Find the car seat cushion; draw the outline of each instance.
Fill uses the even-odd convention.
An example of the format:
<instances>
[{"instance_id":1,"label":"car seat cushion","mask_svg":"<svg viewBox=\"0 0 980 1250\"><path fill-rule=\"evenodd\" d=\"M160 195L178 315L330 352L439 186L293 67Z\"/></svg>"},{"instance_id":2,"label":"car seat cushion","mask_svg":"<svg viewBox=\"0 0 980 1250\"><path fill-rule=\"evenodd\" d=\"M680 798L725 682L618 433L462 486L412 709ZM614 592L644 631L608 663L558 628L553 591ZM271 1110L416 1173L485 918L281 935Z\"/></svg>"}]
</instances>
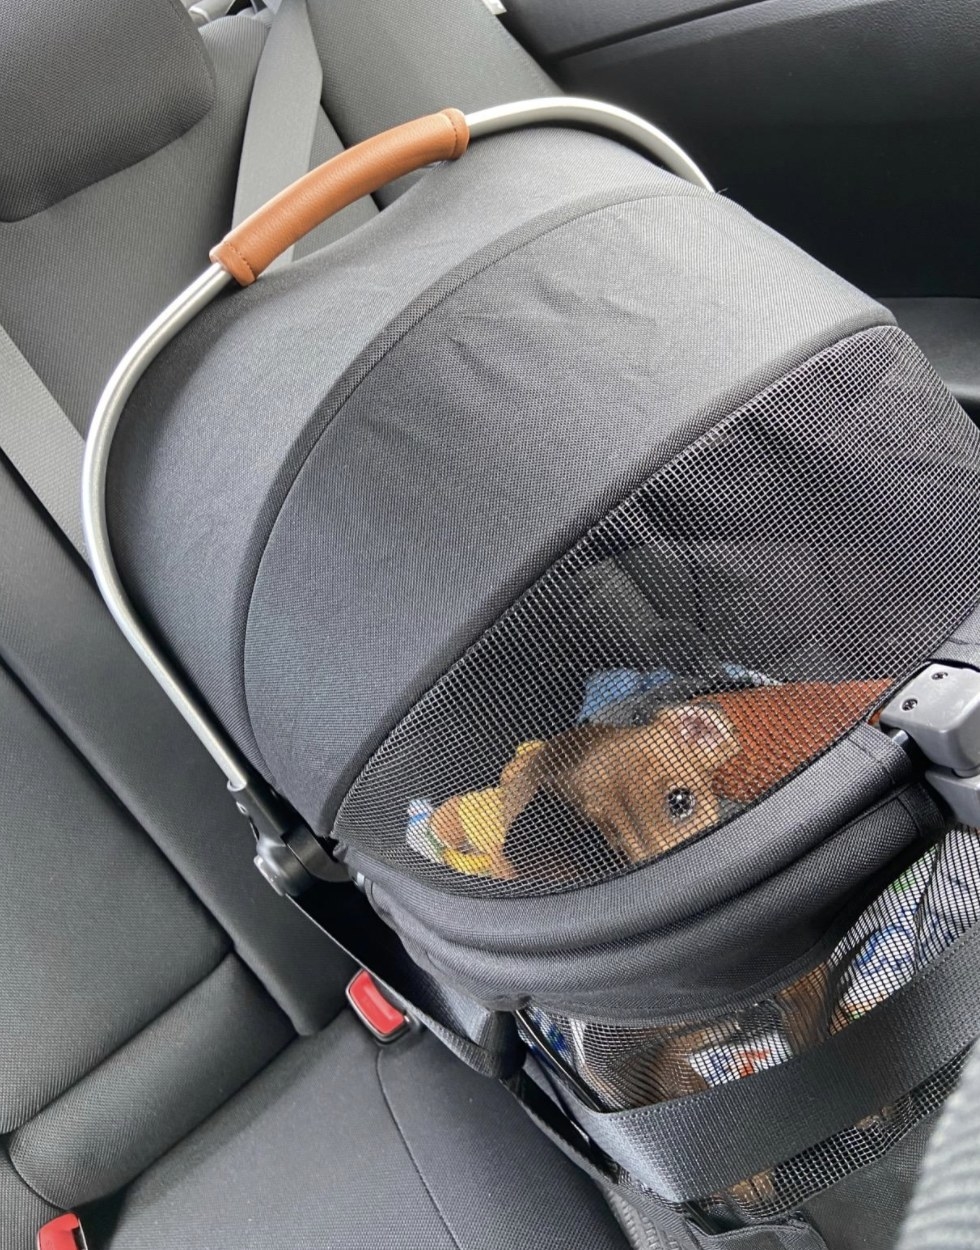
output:
<instances>
[{"instance_id":1,"label":"car seat cushion","mask_svg":"<svg viewBox=\"0 0 980 1250\"><path fill-rule=\"evenodd\" d=\"M238 1097L146 1174L127 1192L108 1249L151 1250L184 1243L191 1228L198 1245L232 1244L247 1249L280 1245L287 1227L290 1244L309 1248L372 1246L372 1250L478 1250L503 1244L515 1250L609 1250L624 1243L597 1189L541 1137L508 1093L462 1066L431 1036L419 1035L383 1049L346 1013L318 1036L295 1043Z\"/></svg>"}]
</instances>

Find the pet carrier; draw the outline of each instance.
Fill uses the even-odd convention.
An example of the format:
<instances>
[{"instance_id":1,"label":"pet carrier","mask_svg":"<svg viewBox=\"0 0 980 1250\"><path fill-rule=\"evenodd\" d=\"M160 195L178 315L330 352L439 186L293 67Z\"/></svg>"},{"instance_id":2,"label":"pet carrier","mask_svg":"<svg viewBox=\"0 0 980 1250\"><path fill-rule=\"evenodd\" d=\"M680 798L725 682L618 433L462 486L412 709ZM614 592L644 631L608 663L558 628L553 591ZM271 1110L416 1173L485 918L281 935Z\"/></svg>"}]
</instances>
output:
<instances>
[{"instance_id":1,"label":"pet carrier","mask_svg":"<svg viewBox=\"0 0 980 1250\"><path fill-rule=\"evenodd\" d=\"M518 1033L527 1063L511 1081L631 1214L674 1246L889 1246L930 1125L980 1024L980 850L975 836L980 742L980 436L890 313L712 191L685 155L638 118L583 101L543 101L465 117L451 110L388 132L310 174L223 240L208 271L137 342L108 385L88 442L83 505L87 539L101 589L127 635L216 758L258 835L258 864L278 889L294 895L316 878L350 874L428 979L416 1007L471 1060ZM377 219L305 261L254 280L276 255L329 212L396 176L443 159ZM301 900L330 924L351 887L321 886Z\"/></svg>"}]
</instances>

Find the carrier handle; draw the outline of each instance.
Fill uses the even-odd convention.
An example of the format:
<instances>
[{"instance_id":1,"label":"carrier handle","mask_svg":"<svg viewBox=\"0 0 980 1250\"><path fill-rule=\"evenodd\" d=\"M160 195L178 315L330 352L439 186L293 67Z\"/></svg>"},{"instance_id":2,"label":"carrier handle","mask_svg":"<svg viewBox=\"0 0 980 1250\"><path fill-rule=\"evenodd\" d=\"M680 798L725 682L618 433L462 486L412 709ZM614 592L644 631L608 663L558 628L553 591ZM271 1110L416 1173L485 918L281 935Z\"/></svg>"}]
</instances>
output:
<instances>
[{"instance_id":1,"label":"carrier handle","mask_svg":"<svg viewBox=\"0 0 980 1250\"><path fill-rule=\"evenodd\" d=\"M689 182L711 193L712 185L691 158L661 130L627 110L598 101L567 96L533 99L492 107L466 115L453 108L411 121L353 147L301 178L233 229L211 252L212 263L146 327L118 363L101 396L90 424L82 470L81 504L83 533L93 574L106 605L132 648L226 777L241 810L274 841L282 839L265 790L238 749L142 621L121 580L109 536L106 503L106 479L113 438L125 404L142 375L167 344L233 281L247 287L284 251L336 211L387 182L437 160L459 157L472 139L528 126L546 124L584 128L616 137ZM304 861L315 844L312 833L298 828L303 846L289 845L289 854ZM273 870L261 854L256 859L264 875Z\"/></svg>"},{"instance_id":2,"label":"carrier handle","mask_svg":"<svg viewBox=\"0 0 980 1250\"><path fill-rule=\"evenodd\" d=\"M470 133L466 118L458 109L448 108L389 129L350 148L299 178L233 228L210 252L210 259L224 268L241 287L250 286L273 261L321 223L350 204L398 178L438 161L458 159L468 147Z\"/></svg>"},{"instance_id":3,"label":"carrier handle","mask_svg":"<svg viewBox=\"0 0 980 1250\"><path fill-rule=\"evenodd\" d=\"M530 125L551 124L579 126L614 135L656 160L682 178L711 192L711 183L683 149L655 126L617 106L575 97L549 97L492 107L467 115L451 107L395 127L355 145L301 177L232 229L209 253L211 261L221 266L242 288L252 284L268 266L314 228L350 204L398 178L438 161L458 159L466 150L471 139Z\"/></svg>"}]
</instances>

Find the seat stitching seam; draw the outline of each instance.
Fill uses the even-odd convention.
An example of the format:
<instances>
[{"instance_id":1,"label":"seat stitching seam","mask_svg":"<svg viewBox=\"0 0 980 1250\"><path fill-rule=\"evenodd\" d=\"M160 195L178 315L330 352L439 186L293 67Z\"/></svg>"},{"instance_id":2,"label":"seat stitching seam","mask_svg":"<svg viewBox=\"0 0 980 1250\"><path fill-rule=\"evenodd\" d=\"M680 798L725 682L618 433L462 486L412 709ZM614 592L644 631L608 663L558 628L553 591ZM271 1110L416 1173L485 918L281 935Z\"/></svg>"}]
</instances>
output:
<instances>
[{"instance_id":1,"label":"seat stitching seam","mask_svg":"<svg viewBox=\"0 0 980 1250\"><path fill-rule=\"evenodd\" d=\"M7 1134L8 1144L14 1140L19 1134L108 1063L115 1058L131 1044L138 1040L144 1032L159 1022L169 1013L181 1005L191 994L200 989L225 966L229 959L235 958L241 963L234 946L228 946L217 963L179 993L177 997L163 1006L146 1021L95 1061L90 1067L73 1079L69 1085L53 1094L49 1100L32 1112L23 1122L12 1127ZM16 1167L12 1156L9 1156L12 1166Z\"/></svg>"},{"instance_id":2,"label":"seat stitching seam","mask_svg":"<svg viewBox=\"0 0 980 1250\"><path fill-rule=\"evenodd\" d=\"M1 1157L6 1159L14 1176L20 1181L29 1192L46 1205L55 1209L59 1209L58 1205L53 1203L36 1189L22 1174L8 1150L4 1149Z\"/></svg>"},{"instance_id":3,"label":"seat stitching seam","mask_svg":"<svg viewBox=\"0 0 980 1250\"><path fill-rule=\"evenodd\" d=\"M380 1090L387 1110L407 1154L434 1209L456 1249L463 1250L461 1244L455 1235L429 1185L403 1131L395 1112L384 1081L381 1064L384 1051L379 1048L376 1058L376 1073Z\"/></svg>"}]
</instances>

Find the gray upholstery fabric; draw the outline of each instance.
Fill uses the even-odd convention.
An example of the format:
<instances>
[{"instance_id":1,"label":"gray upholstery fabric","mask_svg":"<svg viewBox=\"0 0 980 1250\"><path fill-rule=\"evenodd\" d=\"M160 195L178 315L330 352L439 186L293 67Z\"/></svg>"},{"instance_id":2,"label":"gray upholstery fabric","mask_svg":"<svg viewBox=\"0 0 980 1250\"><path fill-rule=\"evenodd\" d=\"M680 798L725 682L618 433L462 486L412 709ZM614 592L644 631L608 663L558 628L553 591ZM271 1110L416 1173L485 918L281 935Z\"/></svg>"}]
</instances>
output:
<instances>
[{"instance_id":1,"label":"gray upholstery fabric","mask_svg":"<svg viewBox=\"0 0 980 1250\"><path fill-rule=\"evenodd\" d=\"M23 220L0 223L0 322L77 427L84 432L107 376L131 341L173 296L207 265L207 249L222 236L230 223L236 170L252 78L264 38L265 26L247 16L216 23L203 32L215 79L214 102L202 119L181 137L99 183L99 165L83 190ZM137 32L147 9L165 10L180 0L118 0L111 10L132 8ZM86 15L101 42L112 28L108 15L94 20L87 0L70 0L68 8ZM25 6L17 0L4 0L8 8L22 13L26 23L60 7L53 4ZM158 48L152 25L139 36L147 41L149 55L167 63L167 52ZM191 56L200 56L201 36L191 29ZM0 99L5 109L9 79L0 72ZM182 33L174 45L189 59ZM59 124L68 124L60 108L55 113ZM63 51L56 57L59 65L69 56ZM111 57L105 78L113 76ZM188 19L181 16L178 35ZM99 76L89 63L88 74Z\"/></svg>"},{"instance_id":2,"label":"gray upholstery fabric","mask_svg":"<svg viewBox=\"0 0 980 1250\"><path fill-rule=\"evenodd\" d=\"M33 1250L38 1229L49 1220L60 1214L59 1210L47 1203L32 1191L17 1174L4 1153L0 1150L0 1250Z\"/></svg>"},{"instance_id":3,"label":"gray upholstery fabric","mask_svg":"<svg viewBox=\"0 0 980 1250\"><path fill-rule=\"evenodd\" d=\"M977 1147L980 1127L980 1047L974 1047L958 1087L950 1099L931 1140L922 1169L922 1174L898 1242L898 1250L976 1250L980 1226L980 1152Z\"/></svg>"},{"instance_id":4,"label":"gray upholstery fabric","mask_svg":"<svg viewBox=\"0 0 980 1250\"><path fill-rule=\"evenodd\" d=\"M219 967L134 1037L12 1135L8 1145L11 1162L26 1182L54 1205L74 1207L110 1193L131 1180L217 1109L295 1036L287 1021L232 954Z\"/></svg>"},{"instance_id":5,"label":"gray upholstery fabric","mask_svg":"<svg viewBox=\"0 0 980 1250\"><path fill-rule=\"evenodd\" d=\"M180 137L206 114L214 98L214 77L192 24L179 0L99 0L97 21L85 0L66 0L61 4L26 5L16 0L0 2L0 81L3 85L3 127L0 136L0 221L15 221L40 211L89 185L133 165Z\"/></svg>"},{"instance_id":6,"label":"gray upholstery fabric","mask_svg":"<svg viewBox=\"0 0 980 1250\"><path fill-rule=\"evenodd\" d=\"M698 194L632 153L590 134L568 133L558 145L551 133L525 131L478 143L461 162L441 166L365 231L348 236L327 250L211 305L151 367L129 404L114 445L109 478L110 527L116 558L130 593L152 619L217 716L259 768L264 766L253 738L239 678L243 667L245 616L258 561L279 503L322 427L316 416L340 374L411 300L507 229L519 227L575 196L648 180L665 194ZM272 492L271 504L253 527L230 502L240 499L264 500ZM188 543L196 551L192 568L176 557ZM186 529L175 544L173 518L186 518ZM203 627L189 644L182 635L187 624ZM229 377L223 360L236 361ZM180 395L179 407L164 397Z\"/></svg>"},{"instance_id":7,"label":"gray upholstery fabric","mask_svg":"<svg viewBox=\"0 0 980 1250\"><path fill-rule=\"evenodd\" d=\"M330 941L264 883L252 865L253 837L229 798L223 778L136 657L112 621L92 583L58 533L36 513L6 472L0 467L0 655L94 771L123 803L231 936L237 952L289 1016L300 1033L319 1029L339 1008L350 967ZM160 955L145 951L147 976ZM11 827L25 832L24 814ZM78 951L79 970L86 968L84 951Z\"/></svg>"},{"instance_id":8,"label":"gray upholstery fabric","mask_svg":"<svg viewBox=\"0 0 980 1250\"><path fill-rule=\"evenodd\" d=\"M65 1089L216 966L228 942L129 817L4 670L0 669L0 841L4 848L4 870L0 878L0 954L3 1009L0 1013L0 1132L16 1126Z\"/></svg>"},{"instance_id":9,"label":"gray upholstery fabric","mask_svg":"<svg viewBox=\"0 0 980 1250\"><path fill-rule=\"evenodd\" d=\"M284 1244L310 1250L557 1250L606 1250L623 1242L597 1191L545 1142L504 1089L466 1070L429 1036L383 1050L346 1014L317 1038L296 1043L236 1099L153 1168L127 1192L108 1250L166 1250L186 1243L191 1229L195 1246L267 1250Z\"/></svg>"},{"instance_id":10,"label":"gray upholstery fabric","mask_svg":"<svg viewBox=\"0 0 980 1250\"><path fill-rule=\"evenodd\" d=\"M589 1180L545 1141L513 1100L503 1094L500 1087L465 1070L443 1049L427 1039L419 1054L405 1048L382 1053L377 1066L378 1078L392 1117L435 1201L460 1246L532 1247L536 1250L571 1250L579 1246L599 1250L619 1242L601 1198Z\"/></svg>"},{"instance_id":11,"label":"gray upholstery fabric","mask_svg":"<svg viewBox=\"0 0 980 1250\"><path fill-rule=\"evenodd\" d=\"M452 105L466 112L514 100L559 94L555 84L488 11L481 0L401 0L396 4L366 4L361 0L309 0L311 25L324 65L323 104L345 143L349 145L411 118ZM379 203L388 204L415 179L406 177L378 192Z\"/></svg>"}]
</instances>

